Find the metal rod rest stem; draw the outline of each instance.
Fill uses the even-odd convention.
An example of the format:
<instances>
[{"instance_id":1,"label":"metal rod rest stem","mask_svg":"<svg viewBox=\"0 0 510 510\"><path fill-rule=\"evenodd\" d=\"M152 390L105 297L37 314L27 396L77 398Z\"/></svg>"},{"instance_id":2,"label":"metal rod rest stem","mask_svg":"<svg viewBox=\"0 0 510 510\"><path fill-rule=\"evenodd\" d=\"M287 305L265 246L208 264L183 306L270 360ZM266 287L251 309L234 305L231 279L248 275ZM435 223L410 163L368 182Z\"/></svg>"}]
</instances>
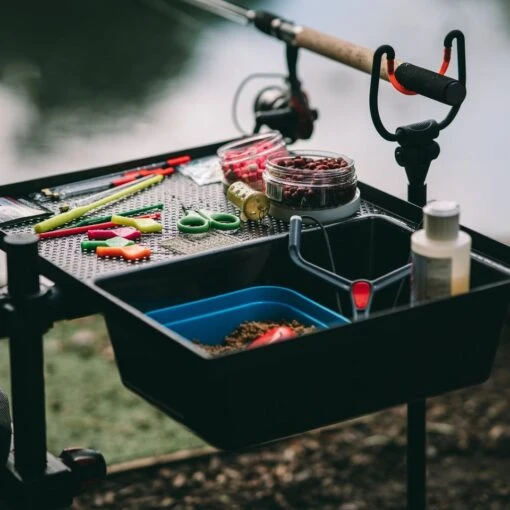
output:
<instances>
[{"instance_id":1,"label":"metal rod rest stem","mask_svg":"<svg viewBox=\"0 0 510 510\"><path fill-rule=\"evenodd\" d=\"M407 410L407 492L408 510L426 510L426 502L426 400L420 400L408 403Z\"/></svg>"},{"instance_id":2,"label":"metal rod rest stem","mask_svg":"<svg viewBox=\"0 0 510 510\"><path fill-rule=\"evenodd\" d=\"M427 504L426 481L426 399L408 402L407 409L407 492L408 510L426 510ZM422 207L426 205L426 186L424 192L419 197L408 194L408 201Z\"/></svg>"},{"instance_id":3,"label":"metal rod rest stem","mask_svg":"<svg viewBox=\"0 0 510 510\"><path fill-rule=\"evenodd\" d=\"M421 204L426 205L427 188L427 184L423 183L408 183L408 194L410 202L416 204Z\"/></svg>"}]
</instances>

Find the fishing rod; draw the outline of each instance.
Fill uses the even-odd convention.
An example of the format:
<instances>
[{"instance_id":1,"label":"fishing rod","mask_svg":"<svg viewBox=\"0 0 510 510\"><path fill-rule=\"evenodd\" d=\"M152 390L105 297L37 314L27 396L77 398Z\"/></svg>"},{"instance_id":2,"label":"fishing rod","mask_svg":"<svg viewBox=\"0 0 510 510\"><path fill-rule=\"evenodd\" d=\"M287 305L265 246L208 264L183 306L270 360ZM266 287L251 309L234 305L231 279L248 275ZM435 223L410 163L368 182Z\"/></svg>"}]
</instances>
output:
<instances>
[{"instance_id":1,"label":"fishing rod","mask_svg":"<svg viewBox=\"0 0 510 510\"><path fill-rule=\"evenodd\" d=\"M272 13L244 8L225 0L180 0L184 2L245 25L254 25L259 31L286 42L289 89L278 93L275 87L268 87L261 92L255 101L255 133L263 125L280 131L289 140L306 139L311 136L317 112L309 106L307 97L302 90L297 75L297 53L299 48L304 48L371 75L369 103L373 124L380 135L385 139L399 144L395 151L395 158L399 166L404 167L408 180L408 201L423 207L426 202L426 178L431 162L439 156L440 148L436 140L443 129L450 125L457 114L466 95L465 41L461 31L453 30L446 35L443 43L444 49L442 65L437 73L406 62L396 61L394 49L388 45L381 46L374 51L369 49L294 23ZM379 114L378 93L380 79L388 80L400 93L408 95L421 95L450 106L448 113L442 121L427 120L400 127L393 133L386 129ZM454 40L456 41L458 80L445 75L449 65Z\"/></svg>"},{"instance_id":2,"label":"fishing rod","mask_svg":"<svg viewBox=\"0 0 510 510\"><path fill-rule=\"evenodd\" d=\"M266 11L248 9L224 0L181 0L181 1L243 25L252 25L260 31L278 39L295 48L303 48L371 75L375 51L370 49L295 23ZM399 92L409 95L419 94L450 106L460 106L466 95L465 85L459 81L445 75L451 56L451 44L445 39L443 59L440 69L437 73L410 63L397 60L391 54L382 59L379 74L380 78L390 82Z\"/></svg>"}]
</instances>

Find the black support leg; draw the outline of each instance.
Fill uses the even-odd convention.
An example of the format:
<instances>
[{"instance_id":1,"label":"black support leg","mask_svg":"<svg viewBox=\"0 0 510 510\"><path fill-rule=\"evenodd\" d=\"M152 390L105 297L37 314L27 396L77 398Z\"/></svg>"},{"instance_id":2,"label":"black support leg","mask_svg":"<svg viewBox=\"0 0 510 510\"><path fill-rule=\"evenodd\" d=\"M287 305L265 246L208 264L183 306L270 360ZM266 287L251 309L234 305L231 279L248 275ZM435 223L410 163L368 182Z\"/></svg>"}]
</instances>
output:
<instances>
[{"instance_id":1,"label":"black support leg","mask_svg":"<svg viewBox=\"0 0 510 510\"><path fill-rule=\"evenodd\" d=\"M407 492L408 510L426 510L427 505L426 502L426 400L420 400L408 403L407 410Z\"/></svg>"},{"instance_id":2,"label":"black support leg","mask_svg":"<svg viewBox=\"0 0 510 510\"><path fill-rule=\"evenodd\" d=\"M37 315L33 311L33 298L40 293L38 265L37 236L30 234L7 235L4 241L7 258L8 291L16 310L10 336L10 356L12 396L12 415L14 430L15 468L23 478L44 475L46 468L46 431L42 328L40 324L35 324Z\"/></svg>"}]
</instances>

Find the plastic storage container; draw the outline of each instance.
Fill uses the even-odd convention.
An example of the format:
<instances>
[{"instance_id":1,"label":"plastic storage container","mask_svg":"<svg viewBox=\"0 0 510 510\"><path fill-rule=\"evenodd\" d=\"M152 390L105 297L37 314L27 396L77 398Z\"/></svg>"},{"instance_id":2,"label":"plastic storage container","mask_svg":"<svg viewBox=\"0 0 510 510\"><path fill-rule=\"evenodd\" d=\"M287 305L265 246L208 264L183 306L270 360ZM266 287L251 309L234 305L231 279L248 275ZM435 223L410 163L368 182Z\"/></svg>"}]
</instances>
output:
<instances>
[{"instance_id":1,"label":"plastic storage container","mask_svg":"<svg viewBox=\"0 0 510 510\"><path fill-rule=\"evenodd\" d=\"M289 321L296 320L306 326L314 326L318 329L323 329L333 325L341 325L349 322L345 317L288 288L277 286L257 286L175 306L167 307L147 312L148 316L189 340L198 339L204 344L217 345L243 322L248 321Z\"/></svg>"},{"instance_id":2,"label":"plastic storage container","mask_svg":"<svg viewBox=\"0 0 510 510\"><path fill-rule=\"evenodd\" d=\"M244 138L221 146L217 151L224 177L224 184L226 188L231 184L237 181L241 181L245 182L255 189L260 191L264 189L264 183L262 176L265 167L266 159L270 156L280 155L281 156L288 154L285 142L280 132L276 131L272 131Z\"/></svg>"},{"instance_id":3,"label":"plastic storage container","mask_svg":"<svg viewBox=\"0 0 510 510\"><path fill-rule=\"evenodd\" d=\"M359 209L360 197L354 163L352 159L344 155L325 151L293 151L286 155L273 155L268 158L263 176L265 183L265 191L271 202L270 215L288 221L293 214L311 214L318 219L324 221L332 221L352 215Z\"/></svg>"}]
</instances>

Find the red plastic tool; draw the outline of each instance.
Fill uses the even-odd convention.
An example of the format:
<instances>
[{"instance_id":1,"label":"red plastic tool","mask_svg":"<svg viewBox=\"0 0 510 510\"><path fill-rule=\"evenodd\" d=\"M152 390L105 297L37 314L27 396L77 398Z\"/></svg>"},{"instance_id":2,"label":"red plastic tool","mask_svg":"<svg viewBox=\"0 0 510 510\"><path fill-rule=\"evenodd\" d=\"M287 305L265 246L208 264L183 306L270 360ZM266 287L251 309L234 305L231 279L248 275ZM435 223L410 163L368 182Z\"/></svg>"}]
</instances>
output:
<instances>
[{"instance_id":1,"label":"red plastic tool","mask_svg":"<svg viewBox=\"0 0 510 510\"><path fill-rule=\"evenodd\" d=\"M144 169L137 171L127 173L123 176L113 180L111 184L114 186L118 186L135 180L139 178L148 176L153 175L165 175L163 176L171 175L175 171L173 167L168 167L166 168Z\"/></svg>"},{"instance_id":2,"label":"red plastic tool","mask_svg":"<svg viewBox=\"0 0 510 510\"><path fill-rule=\"evenodd\" d=\"M248 349L259 347L266 345L293 338L297 336L295 330L290 327L286 326L278 326L267 331L267 332L260 336L249 344Z\"/></svg>"},{"instance_id":3,"label":"red plastic tool","mask_svg":"<svg viewBox=\"0 0 510 510\"><path fill-rule=\"evenodd\" d=\"M152 252L150 248L143 246L134 244L134 245L122 247L97 247L96 252L97 257L119 257L129 261L133 261L142 259L149 258Z\"/></svg>"},{"instance_id":4,"label":"red plastic tool","mask_svg":"<svg viewBox=\"0 0 510 510\"><path fill-rule=\"evenodd\" d=\"M132 240L137 239L141 237L141 232L133 227L120 227L122 228L108 229L89 229L87 232L88 239L95 239L100 240L109 239L115 237L121 237L125 239Z\"/></svg>"},{"instance_id":5,"label":"red plastic tool","mask_svg":"<svg viewBox=\"0 0 510 510\"><path fill-rule=\"evenodd\" d=\"M192 156L188 155L182 155L184 156L179 156L166 160L166 164L170 166L176 166L190 161Z\"/></svg>"}]
</instances>

